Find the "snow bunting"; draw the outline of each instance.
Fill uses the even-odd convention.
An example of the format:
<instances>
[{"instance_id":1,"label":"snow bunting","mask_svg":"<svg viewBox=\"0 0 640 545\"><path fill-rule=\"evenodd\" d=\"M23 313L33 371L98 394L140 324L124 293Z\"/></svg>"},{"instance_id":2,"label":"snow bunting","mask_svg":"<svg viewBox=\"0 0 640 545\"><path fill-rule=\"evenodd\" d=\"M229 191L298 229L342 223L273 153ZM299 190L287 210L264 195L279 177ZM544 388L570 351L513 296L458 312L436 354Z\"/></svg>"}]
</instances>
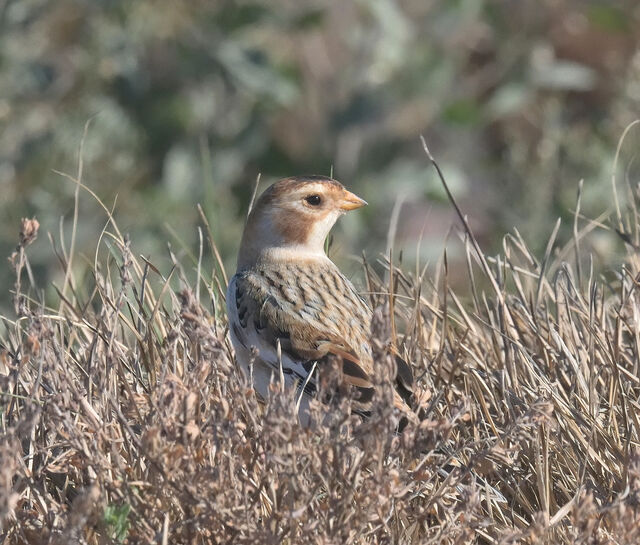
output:
<instances>
[{"instance_id":1,"label":"snow bunting","mask_svg":"<svg viewBox=\"0 0 640 545\"><path fill-rule=\"evenodd\" d=\"M371 309L349 281L323 251L325 239L336 221L343 213L367 205L365 201L347 190L336 180L319 176L302 176L283 179L269 187L260 197L249 215L240 246L236 273L228 285L227 300L230 333L238 362L252 381L257 393L265 399L270 382L284 376L286 386L297 388L300 421L304 426L309 423L308 402L317 390L328 368L337 364L340 387L347 386L354 390L354 410L365 415L374 393L374 364L370 342ZM413 415L402 397L394 390L394 405L408 415ZM404 379L410 371L406 363L400 362Z\"/></svg>"}]
</instances>

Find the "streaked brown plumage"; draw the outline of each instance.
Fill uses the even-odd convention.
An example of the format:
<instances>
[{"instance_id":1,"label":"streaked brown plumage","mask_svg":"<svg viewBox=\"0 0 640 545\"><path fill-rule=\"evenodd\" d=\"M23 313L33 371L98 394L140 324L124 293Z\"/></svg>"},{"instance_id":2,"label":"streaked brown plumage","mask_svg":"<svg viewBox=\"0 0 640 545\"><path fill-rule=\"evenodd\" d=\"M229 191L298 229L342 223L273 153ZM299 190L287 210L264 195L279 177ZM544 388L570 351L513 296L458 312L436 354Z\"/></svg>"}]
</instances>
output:
<instances>
[{"instance_id":1,"label":"streaked brown plumage","mask_svg":"<svg viewBox=\"0 0 640 545\"><path fill-rule=\"evenodd\" d=\"M373 394L374 363L369 339L372 313L366 302L357 292L353 285L325 255L323 245L328 232L341 213L367 204L348 191L338 181L321 177L297 177L279 181L264 192L249 216L239 252L237 272L230 283L227 294L230 330L238 361L249 374L258 393L265 397L272 375L277 378L281 370L288 384L297 386L300 393L301 408L300 415L303 424L308 419L305 413L309 398L315 393L324 369L331 362L338 362L342 381L357 391L356 409L365 412ZM393 403L404 412L411 412L397 392Z\"/></svg>"}]
</instances>

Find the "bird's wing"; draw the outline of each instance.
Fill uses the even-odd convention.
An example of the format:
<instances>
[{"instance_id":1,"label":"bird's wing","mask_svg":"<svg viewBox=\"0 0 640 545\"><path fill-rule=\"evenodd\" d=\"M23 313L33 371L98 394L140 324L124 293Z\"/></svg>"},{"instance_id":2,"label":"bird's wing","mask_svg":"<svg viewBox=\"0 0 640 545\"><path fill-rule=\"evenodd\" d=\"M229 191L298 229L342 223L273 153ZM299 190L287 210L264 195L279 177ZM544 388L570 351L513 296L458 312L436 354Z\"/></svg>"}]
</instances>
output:
<instances>
[{"instance_id":1,"label":"bird's wing","mask_svg":"<svg viewBox=\"0 0 640 545\"><path fill-rule=\"evenodd\" d=\"M342 383L355 387L360 403L367 403L372 399L374 386L372 380L373 369L369 339L371 312L348 280L332 265L312 266L299 266L291 264L285 269L267 269L240 273L235 276L230 287L227 303L230 308L230 316L234 316L233 334L246 349L254 347L262 361L273 367L274 371L282 370L306 382L308 389L316 390L317 382L315 377L308 377L315 364L321 381L326 362L339 362ZM393 404L404 410L408 407L397 394Z\"/></svg>"}]
</instances>

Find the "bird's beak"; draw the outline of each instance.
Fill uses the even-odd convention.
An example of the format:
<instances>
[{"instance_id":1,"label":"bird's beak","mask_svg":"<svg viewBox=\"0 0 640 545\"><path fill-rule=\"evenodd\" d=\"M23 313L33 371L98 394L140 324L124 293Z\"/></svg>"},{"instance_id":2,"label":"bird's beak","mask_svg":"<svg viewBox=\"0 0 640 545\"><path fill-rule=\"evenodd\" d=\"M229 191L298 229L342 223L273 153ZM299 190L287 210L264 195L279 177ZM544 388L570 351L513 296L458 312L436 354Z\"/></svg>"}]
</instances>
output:
<instances>
[{"instance_id":1,"label":"bird's beak","mask_svg":"<svg viewBox=\"0 0 640 545\"><path fill-rule=\"evenodd\" d=\"M343 197L340 204L340 209L344 211L348 211L362 207L368 204L367 202L354 194L350 192L345 190Z\"/></svg>"}]
</instances>

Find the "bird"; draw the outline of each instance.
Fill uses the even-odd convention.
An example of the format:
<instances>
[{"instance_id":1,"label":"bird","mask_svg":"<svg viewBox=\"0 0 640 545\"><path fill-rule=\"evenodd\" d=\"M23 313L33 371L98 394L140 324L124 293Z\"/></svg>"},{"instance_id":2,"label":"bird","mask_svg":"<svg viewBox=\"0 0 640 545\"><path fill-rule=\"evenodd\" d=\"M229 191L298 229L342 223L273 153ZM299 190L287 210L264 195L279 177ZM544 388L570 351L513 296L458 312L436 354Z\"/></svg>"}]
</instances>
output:
<instances>
[{"instance_id":1,"label":"bird","mask_svg":"<svg viewBox=\"0 0 640 545\"><path fill-rule=\"evenodd\" d=\"M278 181L264 191L249 214L239 248L236 272L229 282L226 295L230 336L239 365L260 397L267 400L271 382L284 377L285 386L295 389L298 400L298 420L303 427L311 424L310 400L319 393L324 374L338 366L339 376L344 385L355 391L352 408L359 416L368 417L376 385L376 365L372 348L371 329L374 312L357 290L325 253L324 243L335 222L345 213L366 206L366 201L349 191L339 181L323 176L312 175L289 177ZM396 368L392 403L399 413L398 433L410 422L418 423L420 419L410 406L413 395L413 378L410 365L392 350ZM491 498L505 504L505 497L454 456L450 456L450 463L438 470L445 479L456 467L491 492ZM458 483L457 488L462 492L464 487Z\"/></svg>"},{"instance_id":2,"label":"bird","mask_svg":"<svg viewBox=\"0 0 640 545\"><path fill-rule=\"evenodd\" d=\"M348 389L353 395L352 410L364 416L368 415L374 393L376 372L370 337L372 309L351 282L325 253L325 240L339 217L345 213L366 206L366 201L349 191L337 180L325 176L309 175L281 179L264 191L249 213L239 248L236 272L229 283L226 296L230 336L238 363L259 396L266 400L271 381L284 379L286 386L296 388L299 421L304 427L310 424L309 402L316 396L325 376L337 367L338 389ZM397 387L393 392L393 404L403 415L412 416L408 401L412 369L403 361L399 361Z\"/></svg>"}]
</instances>

